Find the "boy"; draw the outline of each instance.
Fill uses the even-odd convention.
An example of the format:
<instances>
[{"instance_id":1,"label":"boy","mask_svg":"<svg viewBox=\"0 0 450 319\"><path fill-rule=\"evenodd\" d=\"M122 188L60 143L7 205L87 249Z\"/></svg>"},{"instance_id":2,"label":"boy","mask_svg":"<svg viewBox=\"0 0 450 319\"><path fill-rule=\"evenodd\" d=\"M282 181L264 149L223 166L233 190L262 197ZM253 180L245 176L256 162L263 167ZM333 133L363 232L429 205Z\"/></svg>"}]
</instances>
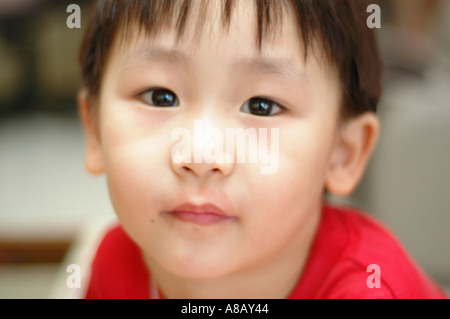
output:
<instances>
[{"instance_id":1,"label":"boy","mask_svg":"<svg viewBox=\"0 0 450 319\"><path fill-rule=\"evenodd\" d=\"M380 64L373 32L366 27L365 5L360 1L245 1L131 0L127 1L97 1L81 50L84 87L79 97L80 112L87 136L87 168L91 173L106 173L112 203L121 224L107 233L93 263L87 298L436 298L445 296L409 259L395 239L372 219L352 209L332 207L322 201L324 189L339 196L349 194L357 185L377 138L378 124L375 112L380 93ZM260 170L269 159L275 164L269 172ZM260 146L268 143L264 155L250 162L251 155L262 155ZM246 133L241 144L236 137L223 132ZM366 270L374 265L380 267L373 277Z\"/></svg>"}]
</instances>

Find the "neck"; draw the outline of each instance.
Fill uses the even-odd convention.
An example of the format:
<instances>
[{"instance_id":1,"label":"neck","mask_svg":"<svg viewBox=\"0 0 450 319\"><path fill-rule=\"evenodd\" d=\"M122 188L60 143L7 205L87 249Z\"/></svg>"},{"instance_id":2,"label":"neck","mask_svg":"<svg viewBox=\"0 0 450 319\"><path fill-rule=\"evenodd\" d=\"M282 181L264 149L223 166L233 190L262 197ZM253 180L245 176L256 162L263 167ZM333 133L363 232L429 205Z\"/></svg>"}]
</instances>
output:
<instances>
[{"instance_id":1,"label":"neck","mask_svg":"<svg viewBox=\"0 0 450 319\"><path fill-rule=\"evenodd\" d=\"M297 239L284 249L268 262L262 262L256 267L250 267L219 278L196 279L179 277L168 272L146 256L146 262L152 274L152 278L165 298L174 299L245 299L249 298L260 299L282 299L288 297L298 282L307 260L309 249L311 245L318 227L320 217L320 213L315 215L310 221L308 226Z\"/></svg>"}]
</instances>

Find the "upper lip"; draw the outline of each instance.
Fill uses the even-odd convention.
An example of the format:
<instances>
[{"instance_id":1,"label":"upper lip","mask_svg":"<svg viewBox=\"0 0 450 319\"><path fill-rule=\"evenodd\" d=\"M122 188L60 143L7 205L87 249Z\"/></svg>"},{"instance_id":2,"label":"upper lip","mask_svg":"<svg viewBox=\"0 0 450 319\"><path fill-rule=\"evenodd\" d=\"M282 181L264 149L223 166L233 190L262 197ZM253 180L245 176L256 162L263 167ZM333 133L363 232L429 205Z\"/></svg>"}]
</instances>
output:
<instances>
[{"instance_id":1,"label":"upper lip","mask_svg":"<svg viewBox=\"0 0 450 319\"><path fill-rule=\"evenodd\" d=\"M210 188L204 188L201 193L185 191L178 193L175 199L174 204L170 209L165 211L170 213L181 212L188 212L198 214L213 214L226 217L236 217L232 203L226 193L221 190Z\"/></svg>"},{"instance_id":2,"label":"upper lip","mask_svg":"<svg viewBox=\"0 0 450 319\"><path fill-rule=\"evenodd\" d=\"M223 216L229 216L225 211L221 209L217 206L211 203L193 204L195 203L186 202L176 207L172 210L168 211L172 213L179 212L187 212L197 214L213 214Z\"/></svg>"}]
</instances>

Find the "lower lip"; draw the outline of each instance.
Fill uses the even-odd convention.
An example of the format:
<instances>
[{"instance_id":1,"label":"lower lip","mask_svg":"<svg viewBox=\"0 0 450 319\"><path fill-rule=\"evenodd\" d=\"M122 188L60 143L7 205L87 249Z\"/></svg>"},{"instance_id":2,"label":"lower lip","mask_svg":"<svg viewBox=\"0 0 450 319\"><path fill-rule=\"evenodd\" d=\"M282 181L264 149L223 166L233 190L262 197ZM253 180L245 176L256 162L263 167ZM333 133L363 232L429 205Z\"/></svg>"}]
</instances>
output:
<instances>
[{"instance_id":1,"label":"lower lip","mask_svg":"<svg viewBox=\"0 0 450 319\"><path fill-rule=\"evenodd\" d=\"M182 221L196 224L201 225L211 225L232 220L235 218L216 214L212 213L195 213L187 211L176 211L169 214Z\"/></svg>"}]
</instances>

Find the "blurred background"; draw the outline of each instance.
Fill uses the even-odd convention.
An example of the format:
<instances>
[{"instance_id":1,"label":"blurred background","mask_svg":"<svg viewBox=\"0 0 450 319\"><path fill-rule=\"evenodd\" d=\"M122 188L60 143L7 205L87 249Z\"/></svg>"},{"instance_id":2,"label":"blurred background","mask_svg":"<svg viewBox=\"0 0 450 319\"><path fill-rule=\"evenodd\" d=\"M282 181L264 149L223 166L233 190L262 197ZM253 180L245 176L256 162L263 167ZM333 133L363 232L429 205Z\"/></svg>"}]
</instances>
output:
<instances>
[{"instance_id":1,"label":"blurred background","mask_svg":"<svg viewBox=\"0 0 450 319\"><path fill-rule=\"evenodd\" d=\"M105 178L89 176L84 167L84 139L76 108L76 95L81 83L77 57L79 47L89 14L90 1L32 0L0 0L0 298L62 298L82 296L82 289L69 289L66 284L68 264L80 263L83 278L87 277L89 260L106 224L114 222L115 218L108 196ZM413 257L430 276L450 292L450 0L373 0L381 7L382 27L377 30L385 67L383 98L378 109L382 128L378 145L362 183L352 197L344 199L333 198L359 207L380 219L396 234ZM81 6L81 29L68 29L66 8L71 2Z\"/></svg>"}]
</instances>

